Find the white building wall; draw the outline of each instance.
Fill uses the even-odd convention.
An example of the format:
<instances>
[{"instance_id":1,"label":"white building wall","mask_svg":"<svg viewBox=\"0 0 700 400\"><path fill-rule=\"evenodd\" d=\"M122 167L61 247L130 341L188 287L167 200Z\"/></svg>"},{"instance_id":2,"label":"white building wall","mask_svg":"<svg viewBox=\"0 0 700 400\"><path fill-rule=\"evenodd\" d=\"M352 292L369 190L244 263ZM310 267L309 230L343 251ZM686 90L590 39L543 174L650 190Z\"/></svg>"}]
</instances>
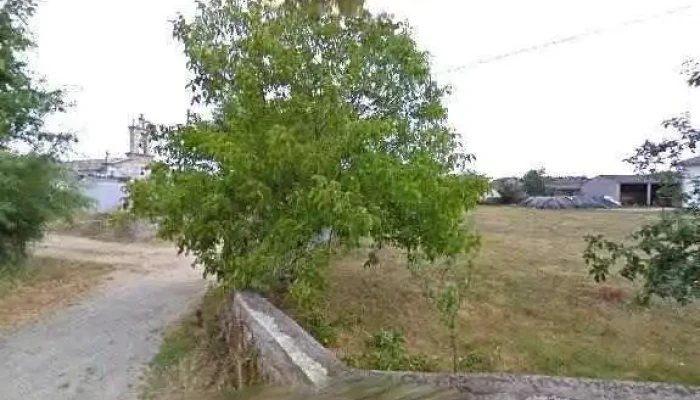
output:
<instances>
[{"instance_id":1,"label":"white building wall","mask_svg":"<svg viewBox=\"0 0 700 400\"><path fill-rule=\"evenodd\" d=\"M683 173L683 191L684 195L683 204L684 207L688 207L695 202L696 205L700 204L700 197L693 195L696 190L696 185L700 185L700 166L689 166L684 168Z\"/></svg>"},{"instance_id":2,"label":"white building wall","mask_svg":"<svg viewBox=\"0 0 700 400\"><path fill-rule=\"evenodd\" d=\"M116 210L121 206L124 195L124 183L115 180L88 178L82 182L82 187L83 193L93 201L93 211L100 212L111 212Z\"/></svg>"},{"instance_id":3,"label":"white building wall","mask_svg":"<svg viewBox=\"0 0 700 400\"><path fill-rule=\"evenodd\" d=\"M145 177L148 172L146 168L150 162L150 158L136 157L115 164L111 166L112 170L112 176L124 178L140 179Z\"/></svg>"},{"instance_id":4,"label":"white building wall","mask_svg":"<svg viewBox=\"0 0 700 400\"><path fill-rule=\"evenodd\" d=\"M586 196L607 196L618 202L620 201L620 186L618 182L607 178L596 177L585 183L581 189L581 193Z\"/></svg>"}]
</instances>

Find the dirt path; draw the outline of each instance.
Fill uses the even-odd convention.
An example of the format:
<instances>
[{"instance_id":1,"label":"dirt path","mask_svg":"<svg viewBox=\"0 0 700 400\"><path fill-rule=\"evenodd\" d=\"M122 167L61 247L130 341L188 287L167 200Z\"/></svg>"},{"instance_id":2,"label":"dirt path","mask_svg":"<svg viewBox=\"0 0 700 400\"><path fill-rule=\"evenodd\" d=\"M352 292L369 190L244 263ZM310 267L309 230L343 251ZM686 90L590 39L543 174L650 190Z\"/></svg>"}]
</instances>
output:
<instances>
[{"instance_id":1,"label":"dirt path","mask_svg":"<svg viewBox=\"0 0 700 400\"><path fill-rule=\"evenodd\" d=\"M143 244L128 244L101 242L82 238L63 236L49 236L37 249L38 254L43 256L112 263L118 267L106 282L78 304L64 309L41 321L12 332L0 332L0 396L3 400L66 399L74 400L90 399L123 400L136 398L142 367L152 359L158 348L162 329L187 312L200 298L206 288L206 282L198 271L191 269L189 260L178 258L172 247Z\"/></svg>"}]
</instances>

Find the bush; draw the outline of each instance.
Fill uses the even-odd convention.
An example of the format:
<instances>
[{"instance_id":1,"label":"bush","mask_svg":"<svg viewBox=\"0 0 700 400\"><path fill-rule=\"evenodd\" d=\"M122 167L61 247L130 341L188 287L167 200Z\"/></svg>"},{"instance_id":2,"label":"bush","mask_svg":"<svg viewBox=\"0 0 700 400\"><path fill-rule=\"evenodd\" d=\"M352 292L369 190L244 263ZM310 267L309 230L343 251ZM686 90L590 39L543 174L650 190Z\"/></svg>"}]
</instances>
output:
<instances>
[{"instance_id":1,"label":"bush","mask_svg":"<svg viewBox=\"0 0 700 400\"><path fill-rule=\"evenodd\" d=\"M528 197L525 191L523 184L518 179L512 178L513 179L508 179L497 182L495 186L497 191L500 195L501 203L504 204L518 204L523 200Z\"/></svg>"},{"instance_id":2,"label":"bush","mask_svg":"<svg viewBox=\"0 0 700 400\"><path fill-rule=\"evenodd\" d=\"M0 214L0 266L16 265L26 257L29 244L41 238L48 223L57 219L72 217L77 210L88 205L88 201L80 193L75 184L69 181L66 171L46 157L31 155L20 156L6 152L0 152Z\"/></svg>"},{"instance_id":3,"label":"bush","mask_svg":"<svg viewBox=\"0 0 700 400\"><path fill-rule=\"evenodd\" d=\"M367 369L387 371L430 371L435 370L434 364L424 356L411 356L406 354L404 337L401 333L393 329L385 329L373 335L366 343L365 353L358 357L346 357L345 361L353 367Z\"/></svg>"},{"instance_id":4,"label":"bush","mask_svg":"<svg viewBox=\"0 0 700 400\"><path fill-rule=\"evenodd\" d=\"M315 339L325 346L331 346L335 344L338 332L335 326L327 321L326 317L318 310L314 310L310 316L303 318L302 324Z\"/></svg>"},{"instance_id":5,"label":"bush","mask_svg":"<svg viewBox=\"0 0 700 400\"><path fill-rule=\"evenodd\" d=\"M544 169L537 170L530 170L523 176L522 181L523 186L525 193L529 196L548 196L552 194L552 193L547 187L546 183L548 178Z\"/></svg>"},{"instance_id":6,"label":"bush","mask_svg":"<svg viewBox=\"0 0 700 400\"><path fill-rule=\"evenodd\" d=\"M624 278L631 281L641 279L643 283L637 300L647 306L655 295L662 299L672 299L681 304L688 304L700 298L700 260L697 249L700 242L700 214L682 210L663 213L659 220L646 224L629 236L627 244L606 239L603 235L585 235L587 246L583 255L584 260L589 267L589 272L597 282L605 282L611 274L618 263L622 264L618 272Z\"/></svg>"}]
</instances>

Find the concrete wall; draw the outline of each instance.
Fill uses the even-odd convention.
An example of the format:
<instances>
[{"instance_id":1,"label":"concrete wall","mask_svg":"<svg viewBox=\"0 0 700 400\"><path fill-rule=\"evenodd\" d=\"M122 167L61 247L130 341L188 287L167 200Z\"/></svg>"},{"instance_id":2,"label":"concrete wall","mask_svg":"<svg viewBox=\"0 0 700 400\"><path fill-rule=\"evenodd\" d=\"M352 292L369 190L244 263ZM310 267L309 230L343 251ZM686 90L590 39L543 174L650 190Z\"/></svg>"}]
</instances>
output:
<instances>
[{"instance_id":1,"label":"concrete wall","mask_svg":"<svg viewBox=\"0 0 700 400\"><path fill-rule=\"evenodd\" d=\"M81 183L81 186L83 193L94 201L94 211L101 213L113 211L117 209L121 204L122 199L124 195L123 191L124 183L116 180L98 179L87 178L86 180Z\"/></svg>"},{"instance_id":2,"label":"concrete wall","mask_svg":"<svg viewBox=\"0 0 700 400\"><path fill-rule=\"evenodd\" d=\"M700 166L689 166L684 168L683 173L683 180L682 187L684 195L683 206L687 207L694 203L695 205L700 204L700 198L694 195L696 189L696 185L700 183Z\"/></svg>"},{"instance_id":3,"label":"concrete wall","mask_svg":"<svg viewBox=\"0 0 700 400\"><path fill-rule=\"evenodd\" d=\"M360 372L369 376L391 376L405 382L426 385L448 386L465 393L464 399L475 400L673 400L700 400L700 388L692 388L665 384L581 379L540 376L497 374L438 374L402 372L395 373L370 371L372 372Z\"/></svg>"},{"instance_id":4,"label":"concrete wall","mask_svg":"<svg viewBox=\"0 0 700 400\"><path fill-rule=\"evenodd\" d=\"M608 196L616 201L620 202L620 185L615 181L605 178L598 177L592 179L584 184L581 189L581 193L586 196Z\"/></svg>"},{"instance_id":5,"label":"concrete wall","mask_svg":"<svg viewBox=\"0 0 700 400\"><path fill-rule=\"evenodd\" d=\"M579 379L499 374L442 374L366 371L353 370L336 359L333 354L318 343L294 321L257 294L249 293L235 293L229 299L224 316L226 336L235 357L241 361L237 368L242 382L246 380L243 376L246 372L260 378L265 382L277 384L304 384L313 388L322 388L338 379L343 379L350 376L399 381L423 387L427 385L453 388L460 399L471 400L700 400L700 388L694 388L663 384Z\"/></svg>"},{"instance_id":6,"label":"concrete wall","mask_svg":"<svg viewBox=\"0 0 700 400\"><path fill-rule=\"evenodd\" d=\"M336 359L332 353L317 342L295 322L259 295L245 292L232 293L228 301L224 317L224 330L228 341L236 357L243 357L243 363L254 363L254 365L241 365L241 378L246 381L245 373L253 373L259 381L278 384L303 384L319 387L324 385L331 378L348 373L352 370Z\"/></svg>"},{"instance_id":7,"label":"concrete wall","mask_svg":"<svg viewBox=\"0 0 700 400\"><path fill-rule=\"evenodd\" d=\"M146 176L148 172L147 167L151 161L149 157L137 155L132 155L127 160L121 161L110 166L111 172L115 177L119 177L140 179Z\"/></svg>"}]
</instances>

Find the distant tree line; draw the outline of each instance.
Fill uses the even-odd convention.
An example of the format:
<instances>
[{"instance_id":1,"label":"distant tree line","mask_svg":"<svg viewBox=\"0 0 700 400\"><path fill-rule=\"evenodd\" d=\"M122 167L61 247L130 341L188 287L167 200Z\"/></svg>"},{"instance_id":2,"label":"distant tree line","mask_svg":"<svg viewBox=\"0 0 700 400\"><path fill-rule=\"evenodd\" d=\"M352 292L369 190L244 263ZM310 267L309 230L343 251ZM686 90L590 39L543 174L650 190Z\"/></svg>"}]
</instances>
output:
<instances>
[{"instance_id":1,"label":"distant tree line","mask_svg":"<svg viewBox=\"0 0 700 400\"><path fill-rule=\"evenodd\" d=\"M493 188L500 196L499 201L503 204L516 204L528 197L539 196L549 196L554 195L554 191L550 184L554 179L574 178L572 177L555 177L549 176L543 167L538 169L532 169L528 171L521 177L500 178L493 182Z\"/></svg>"}]
</instances>

